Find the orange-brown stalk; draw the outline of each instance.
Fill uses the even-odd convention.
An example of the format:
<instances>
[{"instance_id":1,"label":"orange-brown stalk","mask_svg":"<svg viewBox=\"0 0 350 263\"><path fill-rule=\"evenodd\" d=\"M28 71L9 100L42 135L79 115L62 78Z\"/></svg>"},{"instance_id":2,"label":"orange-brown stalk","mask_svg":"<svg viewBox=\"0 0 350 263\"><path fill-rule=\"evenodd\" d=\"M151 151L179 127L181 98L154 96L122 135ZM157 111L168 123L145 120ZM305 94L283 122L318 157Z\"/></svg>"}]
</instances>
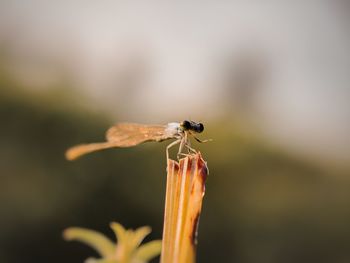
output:
<instances>
[{"instance_id":1,"label":"orange-brown stalk","mask_svg":"<svg viewBox=\"0 0 350 263\"><path fill-rule=\"evenodd\" d=\"M199 220L205 188L205 183L208 173L208 168L200 153L189 155L178 162L169 159L167 167L167 180L163 236L161 258L161 263L190 263L195 262L195 258L197 232Z\"/></svg>"}]
</instances>

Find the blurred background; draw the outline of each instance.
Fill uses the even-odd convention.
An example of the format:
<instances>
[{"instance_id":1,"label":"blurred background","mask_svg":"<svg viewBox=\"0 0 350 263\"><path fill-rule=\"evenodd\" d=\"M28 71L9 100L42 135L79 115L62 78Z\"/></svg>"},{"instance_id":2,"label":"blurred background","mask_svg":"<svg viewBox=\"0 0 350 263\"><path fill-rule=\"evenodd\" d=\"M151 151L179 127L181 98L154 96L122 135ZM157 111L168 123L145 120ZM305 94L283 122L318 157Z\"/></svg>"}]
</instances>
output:
<instances>
[{"instance_id":1,"label":"blurred background","mask_svg":"<svg viewBox=\"0 0 350 263\"><path fill-rule=\"evenodd\" d=\"M310 1L178 1L174 2L154 1L40 1L0 0L0 15L0 263L31 262L81 262L89 256L96 256L95 252L79 243L67 243L62 238L62 230L69 226L81 226L101 231L113 238L108 222L117 221L130 229L149 224L154 230L148 239L161 239L166 178L165 143L151 143L128 149L114 149L89 155L74 162L64 160L64 151L72 145L103 140L105 130L114 123L122 121L158 124L187 119L204 122L205 130L201 138L212 138L214 142L193 146L201 151L210 169L199 229L198 262L274 263L283 262L350 262L350 40L350 4L346 0Z\"/></svg>"}]
</instances>

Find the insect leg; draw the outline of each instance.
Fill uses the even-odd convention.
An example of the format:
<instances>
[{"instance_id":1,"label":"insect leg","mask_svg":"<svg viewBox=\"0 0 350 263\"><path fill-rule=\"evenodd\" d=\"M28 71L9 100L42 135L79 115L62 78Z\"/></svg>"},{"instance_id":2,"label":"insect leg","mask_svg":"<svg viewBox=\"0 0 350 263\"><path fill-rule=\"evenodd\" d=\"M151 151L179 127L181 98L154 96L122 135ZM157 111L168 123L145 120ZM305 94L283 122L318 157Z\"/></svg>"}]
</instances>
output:
<instances>
[{"instance_id":1,"label":"insect leg","mask_svg":"<svg viewBox=\"0 0 350 263\"><path fill-rule=\"evenodd\" d=\"M166 157L168 161L169 159L169 149L174 146L178 144L183 140L181 139L177 139L177 140L173 142L166 147Z\"/></svg>"},{"instance_id":2,"label":"insect leg","mask_svg":"<svg viewBox=\"0 0 350 263\"><path fill-rule=\"evenodd\" d=\"M198 152L188 144L185 144L185 145L189 151L189 152L193 151L191 152L196 153Z\"/></svg>"},{"instance_id":3,"label":"insect leg","mask_svg":"<svg viewBox=\"0 0 350 263\"><path fill-rule=\"evenodd\" d=\"M191 143L189 139L188 138L188 133L186 132L185 131L185 135L183 139L182 145L180 147L178 155L184 155L186 156L191 153L191 150L193 153L197 153L197 151L191 147ZM188 151L188 154L184 154L182 153L183 147L186 147ZM193 135L190 132L189 133L189 134Z\"/></svg>"},{"instance_id":4,"label":"insect leg","mask_svg":"<svg viewBox=\"0 0 350 263\"><path fill-rule=\"evenodd\" d=\"M182 153L183 149L183 148L186 144L187 136L186 132L183 138L182 138L180 143L179 150L177 156L178 160L180 158L178 157L184 153Z\"/></svg>"},{"instance_id":5,"label":"insect leg","mask_svg":"<svg viewBox=\"0 0 350 263\"><path fill-rule=\"evenodd\" d=\"M187 137L186 135L186 140L185 145L188 151L188 154L192 153L191 152L191 142Z\"/></svg>"},{"instance_id":6,"label":"insect leg","mask_svg":"<svg viewBox=\"0 0 350 263\"><path fill-rule=\"evenodd\" d=\"M191 152L196 154L198 152L195 149L190 146L190 141L187 136L183 136L185 137L182 139L180 147L179 146L178 158L179 160L179 156L184 155L182 156L187 156L191 154ZM186 154L182 152L184 147L186 147L188 151L188 153Z\"/></svg>"},{"instance_id":7,"label":"insect leg","mask_svg":"<svg viewBox=\"0 0 350 263\"><path fill-rule=\"evenodd\" d=\"M188 142L188 133L185 131L179 148L178 155L183 152L184 145L185 146Z\"/></svg>"},{"instance_id":8,"label":"insect leg","mask_svg":"<svg viewBox=\"0 0 350 263\"><path fill-rule=\"evenodd\" d=\"M202 140L197 137L193 134L191 134L195 139L197 142L201 143L205 143L211 141L213 140L211 139Z\"/></svg>"}]
</instances>

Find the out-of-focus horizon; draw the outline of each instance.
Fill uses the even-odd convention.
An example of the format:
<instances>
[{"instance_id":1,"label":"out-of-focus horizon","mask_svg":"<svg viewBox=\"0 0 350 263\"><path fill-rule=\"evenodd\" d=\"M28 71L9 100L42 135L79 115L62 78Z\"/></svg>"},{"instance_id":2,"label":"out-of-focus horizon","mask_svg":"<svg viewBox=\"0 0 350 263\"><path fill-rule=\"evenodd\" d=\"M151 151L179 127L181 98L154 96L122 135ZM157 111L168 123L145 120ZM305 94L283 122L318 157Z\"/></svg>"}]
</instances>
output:
<instances>
[{"instance_id":1,"label":"out-of-focus horizon","mask_svg":"<svg viewBox=\"0 0 350 263\"><path fill-rule=\"evenodd\" d=\"M202 120L242 118L251 123L275 143L285 145L292 151L335 162L340 165L347 165L350 159L350 106L349 102L350 62L350 35L348 31L349 19L349 6L345 1L297 2L289 1L281 3L277 1L266 3L255 1L217 3L213 2L198 3L193 1L171 3L159 1L137 3L132 1L108 1L104 2L66 1L51 2L43 1L12 1L0 2L0 45L2 66L27 86L35 89L53 87L64 79L86 99L80 99L93 108L106 111L120 119L142 122L164 122L189 118Z\"/></svg>"}]
</instances>

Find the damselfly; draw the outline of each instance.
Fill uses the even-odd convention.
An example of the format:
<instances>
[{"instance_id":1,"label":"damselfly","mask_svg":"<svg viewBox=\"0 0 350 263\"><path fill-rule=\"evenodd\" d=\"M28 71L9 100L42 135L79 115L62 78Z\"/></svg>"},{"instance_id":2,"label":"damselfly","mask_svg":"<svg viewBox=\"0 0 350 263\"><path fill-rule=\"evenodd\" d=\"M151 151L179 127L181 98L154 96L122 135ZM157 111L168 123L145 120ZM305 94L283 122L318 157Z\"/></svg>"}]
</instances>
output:
<instances>
[{"instance_id":1,"label":"damselfly","mask_svg":"<svg viewBox=\"0 0 350 263\"><path fill-rule=\"evenodd\" d=\"M177 139L166 147L166 156L169 160L169 149L173 146L180 144L178 154L178 158L183 152L185 146L189 152L197 152L190 146L189 135L193 136L198 142L205 142L209 140L201 140L194 135L203 132L204 128L204 124L186 120L180 123L173 122L166 125L147 125L132 123L120 123L108 129L106 133L106 142L85 144L75 146L67 150L66 157L69 160L73 160L85 154L96 151L116 147L131 147L145 142L154 141L159 142L170 139Z\"/></svg>"}]
</instances>

